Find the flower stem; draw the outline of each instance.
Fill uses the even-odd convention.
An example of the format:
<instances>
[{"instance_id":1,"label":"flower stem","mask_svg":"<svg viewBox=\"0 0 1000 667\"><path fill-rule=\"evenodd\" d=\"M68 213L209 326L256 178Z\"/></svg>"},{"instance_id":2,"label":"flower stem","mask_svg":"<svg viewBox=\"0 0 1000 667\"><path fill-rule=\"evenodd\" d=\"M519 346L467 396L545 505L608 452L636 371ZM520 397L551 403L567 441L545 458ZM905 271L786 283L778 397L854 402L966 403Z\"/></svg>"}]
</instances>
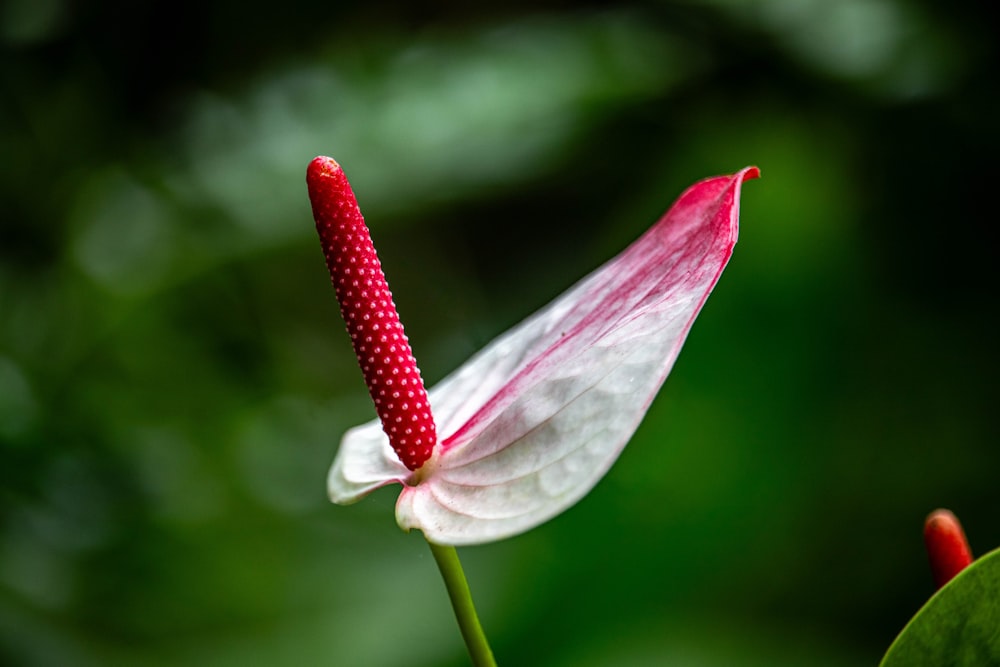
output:
<instances>
[{"instance_id":1,"label":"flower stem","mask_svg":"<svg viewBox=\"0 0 1000 667\"><path fill-rule=\"evenodd\" d=\"M428 541L431 550L444 580L459 626L474 667L496 667L495 659L477 615L466 578L456 550L453 546L444 546Z\"/></svg>"}]
</instances>

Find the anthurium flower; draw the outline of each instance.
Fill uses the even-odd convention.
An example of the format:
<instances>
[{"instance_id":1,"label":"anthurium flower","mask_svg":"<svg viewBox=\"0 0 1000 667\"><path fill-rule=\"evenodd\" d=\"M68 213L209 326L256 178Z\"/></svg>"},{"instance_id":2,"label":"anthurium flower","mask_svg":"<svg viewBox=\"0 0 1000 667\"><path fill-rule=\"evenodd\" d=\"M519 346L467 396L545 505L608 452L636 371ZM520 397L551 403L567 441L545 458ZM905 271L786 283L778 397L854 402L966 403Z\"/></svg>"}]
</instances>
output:
<instances>
[{"instance_id":1,"label":"anthurium flower","mask_svg":"<svg viewBox=\"0 0 1000 667\"><path fill-rule=\"evenodd\" d=\"M309 165L307 180L317 226L345 318L380 419L347 431L328 476L329 495L334 502L349 505L382 485L402 484L396 507L397 522L403 529L420 529L430 541L448 546L489 542L525 532L560 513L582 498L607 472L633 434L669 372L694 321L730 257L737 238L739 197L742 182L760 175L754 166L733 175L706 179L689 188L657 223L623 252L534 315L501 336L424 395L422 384L351 188L337 162L320 156ZM399 378L389 387L385 379Z\"/></svg>"}]
</instances>

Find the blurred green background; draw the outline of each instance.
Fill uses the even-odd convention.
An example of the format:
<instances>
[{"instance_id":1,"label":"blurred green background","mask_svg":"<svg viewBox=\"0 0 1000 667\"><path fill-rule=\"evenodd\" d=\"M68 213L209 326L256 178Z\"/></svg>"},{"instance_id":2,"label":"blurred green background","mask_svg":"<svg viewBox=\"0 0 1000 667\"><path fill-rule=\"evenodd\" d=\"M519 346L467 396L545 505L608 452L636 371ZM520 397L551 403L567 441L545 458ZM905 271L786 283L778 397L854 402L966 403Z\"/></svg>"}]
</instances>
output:
<instances>
[{"instance_id":1,"label":"blurred green background","mask_svg":"<svg viewBox=\"0 0 1000 667\"><path fill-rule=\"evenodd\" d=\"M8 0L0 6L0 457L0 663L15 665L263 665L460 666L468 662L432 557L420 537L395 528L391 488L347 509L326 502L325 476L343 430L373 416L329 283L305 196L304 167L318 153L343 164L362 203L424 376L433 384L480 347L627 245L693 181L756 163L764 177L744 186L741 243L660 396L618 463L585 501L518 539L461 550L486 629L503 665L872 665L932 590L920 536L924 515L941 505L962 517L976 553L1000 545L993 212L998 142L997 34L988 3L887 0L792 0L593 3L554 1L466 7L464 3L350 5L292 0L253 9L245 3Z\"/></svg>"}]
</instances>

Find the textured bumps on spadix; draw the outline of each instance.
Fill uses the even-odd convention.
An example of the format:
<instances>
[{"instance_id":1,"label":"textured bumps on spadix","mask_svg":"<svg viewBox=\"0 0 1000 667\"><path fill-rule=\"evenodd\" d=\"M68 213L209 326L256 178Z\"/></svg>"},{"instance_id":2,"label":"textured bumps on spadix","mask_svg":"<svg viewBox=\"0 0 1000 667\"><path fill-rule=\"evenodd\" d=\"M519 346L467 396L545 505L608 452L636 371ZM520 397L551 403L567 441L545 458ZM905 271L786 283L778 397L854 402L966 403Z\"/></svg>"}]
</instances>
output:
<instances>
[{"instance_id":1,"label":"textured bumps on spadix","mask_svg":"<svg viewBox=\"0 0 1000 667\"><path fill-rule=\"evenodd\" d=\"M431 455L436 439L436 431L425 388L401 323L371 238L352 189L341 167L332 158L316 157L307 169L307 183L317 230L343 317L373 402L391 446L408 470L419 469Z\"/></svg>"}]
</instances>

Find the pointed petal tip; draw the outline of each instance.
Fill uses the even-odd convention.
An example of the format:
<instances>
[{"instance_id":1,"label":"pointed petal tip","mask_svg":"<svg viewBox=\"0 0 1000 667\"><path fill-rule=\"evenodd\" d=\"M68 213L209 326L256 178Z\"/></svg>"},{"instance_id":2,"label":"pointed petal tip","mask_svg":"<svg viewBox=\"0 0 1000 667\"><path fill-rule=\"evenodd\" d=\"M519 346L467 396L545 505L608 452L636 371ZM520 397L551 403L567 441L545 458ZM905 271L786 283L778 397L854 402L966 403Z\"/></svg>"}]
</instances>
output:
<instances>
[{"instance_id":1,"label":"pointed petal tip","mask_svg":"<svg viewBox=\"0 0 1000 667\"><path fill-rule=\"evenodd\" d=\"M748 166L741 170L738 175L742 177L742 181L756 179L761 177L760 169L756 166Z\"/></svg>"}]
</instances>

